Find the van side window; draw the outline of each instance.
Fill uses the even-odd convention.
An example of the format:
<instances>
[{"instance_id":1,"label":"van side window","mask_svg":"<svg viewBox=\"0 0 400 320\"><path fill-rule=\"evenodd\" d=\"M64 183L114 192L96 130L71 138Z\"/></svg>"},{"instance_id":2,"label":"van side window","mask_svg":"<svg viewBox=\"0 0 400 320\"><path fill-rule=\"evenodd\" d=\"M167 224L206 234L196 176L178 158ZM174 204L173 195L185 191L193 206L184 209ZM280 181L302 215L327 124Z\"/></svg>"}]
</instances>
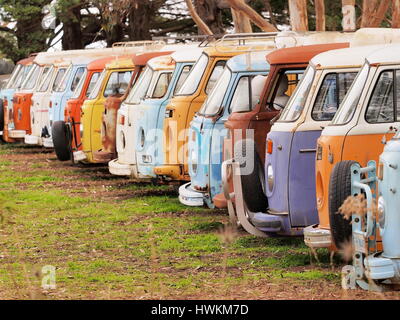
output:
<instances>
[{"instance_id":1,"label":"van side window","mask_svg":"<svg viewBox=\"0 0 400 320\"><path fill-rule=\"evenodd\" d=\"M243 76L245 77L241 77L238 83L229 108L230 113L233 112L243 112L250 111L250 78L247 76Z\"/></svg>"},{"instance_id":2,"label":"van side window","mask_svg":"<svg viewBox=\"0 0 400 320\"><path fill-rule=\"evenodd\" d=\"M320 88L319 89L313 108L311 115L314 121L327 121L332 120L340 104L343 100L345 96L357 74L358 73L352 72L350 73L330 73L326 75Z\"/></svg>"},{"instance_id":3,"label":"van side window","mask_svg":"<svg viewBox=\"0 0 400 320\"><path fill-rule=\"evenodd\" d=\"M216 82L219 78L225 66L226 62L221 60L216 63L214 68L208 81L205 91L207 95L210 93Z\"/></svg>"},{"instance_id":4,"label":"van side window","mask_svg":"<svg viewBox=\"0 0 400 320\"><path fill-rule=\"evenodd\" d=\"M278 79L274 85L274 89L268 98L269 103L268 104L268 108L271 110L283 110L297 86L305 70L284 70L279 73Z\"/></svg>"},{"instance_id":5,"label":"van side window","mask_svg":"<svg viewBox=\"0 0 400 320\"><path fill-rule=\"evenodd\" d=\"M126 91L128 88L132 75L132 71L119 71L121 72L115 71L117 72L113 72L109 78L107 85L104 91L104 97L107 97L111 95L123 95Z\"/></svg>"},{"instance_id":6,"label":"van side window","mask_svg":"<svg viewBox=\"0 0 400 320\"><path fill-rule=\"evenodd\" d=\"M190 71L192 67L192 65L186 65L182 70L178 80L175 87L174 92L174 94L178 92L182 86L188 76Z\"/></svg>"},{"instance_id":7,"label":"van side window","mask_svg":"<svg viewBox=\"0 0 400 320\"><path fill-rule=\"evenodd\" d=\"M170 73L161 73L159 77L153 93L152 98L154 98L158 99L164 97L168 90L169 84L172 77L172 74Z\"/></svg>"},{"instance_id":8,"label":"van side window","mask_svg":"<svg viewBox=\"0 0 400 320\"><path fill-rule=\"evenodd\" d=\"M81 68L78 68L73 79L71 86L71 90L73 93L81 80L82 77L85 72L85 68L83 67L79 67Z\"/></svg>"},{"instance_id":9,"label":"van side window","mask_svg":"<svg viewBox=\"0 0 400 320\"><path fill-rule=\"evenodd\" d=\"M377 123L394 122L394 83L393 70L388 70L381 73L377 82L375 86L367 108L365 118L367 122L372 123Z\"/></svg>"}]
</instances>

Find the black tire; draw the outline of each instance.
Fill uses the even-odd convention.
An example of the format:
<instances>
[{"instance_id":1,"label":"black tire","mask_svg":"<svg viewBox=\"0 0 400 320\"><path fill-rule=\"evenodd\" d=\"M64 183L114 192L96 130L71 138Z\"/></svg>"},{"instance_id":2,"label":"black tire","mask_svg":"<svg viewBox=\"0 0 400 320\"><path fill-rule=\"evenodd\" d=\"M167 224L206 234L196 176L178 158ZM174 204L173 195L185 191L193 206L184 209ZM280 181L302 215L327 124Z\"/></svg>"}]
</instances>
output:
<instances>
[{"instance_id":1,"label":"black tire","mask_svg":"<svg viewBox=\"0 0 400 320\"><path fill-rule=\"evenodd\" d=\"M71 159L71 144L69 131L68 127L64 121L57 121L52 124L52 137L55 151L57 158L61 161L67 161Z\"/></svg>"},{"instance_id":2,"label":"black tire","mask_svg":"<svg viewBox=\"0 0 400 320\"><path fill-rule=\"evenodd\" d=\"M338 212L340 206L341 206L348 196L351 196L351 175L350 168L356 161L341 161L335 165L330 177L329 190L329 216L332 238L336 247L339 249L351 241L352 233L351 219L345 219L343 215Z\"/></svg>"},{"instance_id":3,"label":"black tire","mask_svg":"<svg viewBox=\"0 0 400 320\"><path fill-rule=\"evenodd\" d=\"M0 99L0 131L3 131L4 127L4 114L3 103L3 99Z\"/></svg>"},{"instance_id":4,"label":"black tire","mask_svg":"<svg viewBox=\"0 0 400 320\"><path fill-rule=\"evenodd\" d=\"M268 199L265 194L265 175L263 166L259 155L256 149L256 146L253 140L245 139L236 144L235 143L234 159L240 163L241 171L243 171L246 164L254 163L254 167L252 171L241 174L243 197L247 207L252 212L265 212L268 207ZM249 150L253 150L249 155L246 151L246 145Z\"/></svg>"}]
</instances>

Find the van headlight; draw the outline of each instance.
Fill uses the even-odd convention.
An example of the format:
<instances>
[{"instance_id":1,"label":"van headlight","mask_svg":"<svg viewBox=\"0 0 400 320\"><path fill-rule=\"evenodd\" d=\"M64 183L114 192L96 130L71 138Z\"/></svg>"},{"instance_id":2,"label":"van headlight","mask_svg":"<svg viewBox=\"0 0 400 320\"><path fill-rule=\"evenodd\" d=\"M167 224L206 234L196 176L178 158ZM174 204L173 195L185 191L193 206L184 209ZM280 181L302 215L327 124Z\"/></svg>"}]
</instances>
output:
<instances>
[{"instance_id":1,"label":"van headlight","mask_svg":"<svg viewBox=\"0 0 400 320\"><path fill-rule=\"evenodd\" d=\"M270 192L272 192L274 185L274 174L273 169L271 164L269 164L267 168L267 178L268 188Z\"/></svg>"}]
</instances>

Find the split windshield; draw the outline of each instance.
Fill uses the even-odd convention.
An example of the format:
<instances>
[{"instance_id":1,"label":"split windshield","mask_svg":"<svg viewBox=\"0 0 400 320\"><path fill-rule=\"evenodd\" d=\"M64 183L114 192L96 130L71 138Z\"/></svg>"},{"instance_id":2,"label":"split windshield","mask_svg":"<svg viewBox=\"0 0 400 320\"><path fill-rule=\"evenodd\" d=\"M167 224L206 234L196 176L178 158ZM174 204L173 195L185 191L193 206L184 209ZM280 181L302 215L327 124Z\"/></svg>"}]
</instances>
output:
<instances>
[{"instance_id":1,"label":"split windshield","mask_svg":"<svg viewBox=\"0 0 400 320\"><path fill-rule=\"evenodd\" d=\"M20 88L23 82L26 78L28 74L32 67L32 65L28 65L30 66L22 66L22 67L21 71L17 74L13 82L10 87L11 88L16 89Z\"/></svg>"},{"instance_id":2,"label":"split windshield","mask_svg":"<svg viewBox=\"0 0 400 320\"><path fill-rule=\"evenodd\" d=\"M199 114L207 116L212 116L217 115L220 109L226 92L232 76L231 70L227 67L226 67L217 82L210 94L201 108Z\"/></svg>"},{"instance_id":3,"label":"split windshield","mask_svg":"<svg viewBox=\"0 0 400 320\"><path fill-rule=\"evenodd\" d=\"M43 92L47 91L50 85L51 79L52 79L54 74L56 71L57 70L53 67L51 67L51 68L45 77L41 82L39 86L39 88L38 92Z\"/></svg>"},{"instance_id":4,"label":"split windshield","mask_svg":"<svg viewBox=\"0 0 400 320\"><path fill-rule=\"evenodd\" d=\"M12 88L12 84L14 83L16 77L17 77L23 66L19 64L14 68L14 69L5 88L8 89Z\"/></svg>"},{"instance_id":5,"label":"split windshield","mask_svg":"<svg viewBox=\"0 0 400 320\"><path fill-rule=\"evenodd\" d=\"M67 86L68 80L69 82L70 75L72 71L72 66L70 66L67 70L66 72L61 69L59 71L55 80L53 87L53 91L58 92L64 92Z\"/></svg>"},{"instance_id":6,"label":"split windshield","mask_svg":"<svg viewBox=\"0 0 400 320\"><path fill-rule=\"evenodd\" d=\"M353 83L342 103L339 109L333 119L331 125L340 125L348 123L352 119L359 101L360 96L367 80L370 66L366 63L358 74Z\"/></svg>"},{"instance_id":7,"label":"split windshield","mask_svg":"<svg viewBox=\"0 0 400 320\"><path fill-rule=\"evenodd\" d=\"M40 65L35 64L32 68L26 80L22 85L22 89L26 90L33 89L41 71L42 67L38 66Z\"/></svg>"},{"instance_id":8,"label":"split windshield","mask_svg":"<svg viewBox=\"0 0 400 320\"><path fill-rule=\"evenodd\" d=\"M139 104L141 100L143 100L145 97L149 89L150 84L154 74L154 70L149 67L146 67L145 71L141 74L135 85L128 96L126 100L126 103L131 104Z\"/></svg>"},{"instance_id":9,"label":"split windshield","mask_svg":"<svg viewBox=\"0 0 400 320\"><path fill-rule=\"evenodd\" d=\"M180 89L177 93L177 95L190 95L194 93L197 89L207 67L209 59L207 55L203 53L192 69L187 77L185 81L182 85Z\"/></svg>"},{"instance_id":10,"label":"split windshield","mask_svg":"<svg viewBox=\"0 0 400 320\"><path fill-rule=\"evenodd\" d=\"M52 88L52 91L59 91L58 89L60 86L63 79L66 74L67 70L67 68L59 68L56 75Z\"/></svg>"},{"instance_id":11,"label":"split windshield","mask_svg":"<svg viewBox=\"0 0 400 320\"><path fill-rule=\"evenodd\" d=\"M91 93L90 94L88 99L91 100L92 100L96 99L99 95L101 88L107 73L107 70L103 70L103 71L97 81Z\"/></svg>"},{"instance_id":12,"label":"split windshield","mask_svg":"<svg viewBox=\"0 0 400 320\"><path fill-rule=\"evenodd\" d=\"M84 72L84 73L80 79L79 83L78 84L73 93L72 98L72 99L76 99L79 98L80 95L83 88L85 81L86 83L86 79L88 72L86 68Z\"/></svg>"},{"instance_id":13,"label":"split windshield","mask_svg":"<svg viewBox=\"0 0 400 320\"><path fill-rule=\"evenodd\" d=\"M312 84L315 76L316 71L313 66L309 66L306 70L300 83L296 88L293 94L289 100L280 117L279 122L289 122L294 121L298 119L303 110Z\"/></svg>"}]
</instances>

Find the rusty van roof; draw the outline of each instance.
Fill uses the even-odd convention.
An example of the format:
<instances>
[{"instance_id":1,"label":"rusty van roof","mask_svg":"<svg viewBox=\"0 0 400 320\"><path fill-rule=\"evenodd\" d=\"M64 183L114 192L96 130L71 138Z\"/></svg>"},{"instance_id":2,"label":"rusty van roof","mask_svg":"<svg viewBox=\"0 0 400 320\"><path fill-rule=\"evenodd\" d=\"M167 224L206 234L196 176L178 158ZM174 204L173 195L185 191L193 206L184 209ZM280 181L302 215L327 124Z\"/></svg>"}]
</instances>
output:
<instances>
[{"instance_id":1,"label":"rusty van roof","mask_svg":"<svg viewBox=\"0 0 400 320\"><path fill-rule=\"evenodd\" d=\"M148 61L148 64L152 69L157 70L169 70L174 69L175 65L175 61L172 59L171 55L164 55L166 56L162 56L156 57Z\"/></svg>"},{"instance_id":2,"label":"rusty van roof","mask_svg":"<svg viewBox=\"0 0 400 320\"><path fill-rule=\"evenodd\" d=\"M87 65L87 69L90 71L91 70L97 70L101 69L101 70L105 68L106 64L107 64L114 60L115 58L110 56L110 57L103 58L99 59L93 61Z\"/></svg>"},{"instance_id":3,"label":"rusty van roof","mask_svg":"<svg viewBox=\"0 0 400 320\"><path fill-rule=\"evenodd\" d=\"M17 64L26 65L32 64L34 60L37 55L37 53L33 53L35 54L32 54L28 57L24 59L18 61Z\"/></svg>"},{"instance_id":4,"label":"rusty van roof","mask_svg":"<svg viewBox=\"0 0 400 320\"><path fill-rule=\"evenodd\" d=\"M287 48L279 49L267 54L266 59L269 64L292 64L307 63L315 56L321 53L326 51L345 48L349 48L349 43L336 43L326 44L308 45L304 46Z\"/></svg>"},{"instance_id":5,"label":"rusty van roof","mask_svg":"<svg viewBox=\"0 0 400 320\"><path fill-rule=\"evenodd\" d=\"M136 65L141 66L145 66L149 60L154 58L157 57L171 54L174 51L158 51L154 52L147 52L133 55L133 63Z\"/></svg>"}]
</instances>

